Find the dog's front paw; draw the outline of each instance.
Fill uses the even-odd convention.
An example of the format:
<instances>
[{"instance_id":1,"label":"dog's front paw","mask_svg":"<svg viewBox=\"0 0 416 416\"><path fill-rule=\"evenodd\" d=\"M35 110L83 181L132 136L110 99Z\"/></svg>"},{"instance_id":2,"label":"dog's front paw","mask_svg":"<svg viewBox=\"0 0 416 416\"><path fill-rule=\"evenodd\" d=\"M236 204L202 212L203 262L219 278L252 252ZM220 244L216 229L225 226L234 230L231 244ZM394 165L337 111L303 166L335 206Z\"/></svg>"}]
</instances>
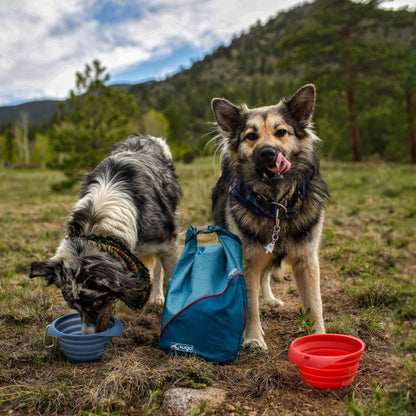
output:
<instances>
[{"instance_id":1,"label":"dog's front paw","mask_svg":"<svg viewBox=\"0 0 416 416\"><path fill-rule=\"evenodd\" d=\"M316 326L314 325L315 332L313 333L316 334L325 334L326 332L324 327L322 326Z\"/></svg>"},{"instance_id":2,"label":"dog's front paw","mask_svg":"<svg viewBox=\"0 0 416 416\"><path fill-rule=\"evenodd\" d=\"M149 302L151 305L156 306L163 306L164 304L164 300L165 300L164 296L156 296L152 297L151 295Z\"/></svg>"},{"instance_id":3,"label":"dog's front paw","mask_svg":"<svg viewBox=\"0 0 416 416\"><path fill-rule=\"evenodd\" d=\"M267 351L267 346L263 338L246 338L243 343L243 347L248 348L259 349Z\"/></svg>"},{"instance_id":4,"label":"dog's front paw","mask_svg":"<svg viewBox=\"0 0 416 416\"><path fill-rule=\"evenodd\" d=\"M278 307L282 307L284 306L284 302L277 298L273 296L271 297L264 297L263 299L263 303Z\"/></svg>"}]
</instances>

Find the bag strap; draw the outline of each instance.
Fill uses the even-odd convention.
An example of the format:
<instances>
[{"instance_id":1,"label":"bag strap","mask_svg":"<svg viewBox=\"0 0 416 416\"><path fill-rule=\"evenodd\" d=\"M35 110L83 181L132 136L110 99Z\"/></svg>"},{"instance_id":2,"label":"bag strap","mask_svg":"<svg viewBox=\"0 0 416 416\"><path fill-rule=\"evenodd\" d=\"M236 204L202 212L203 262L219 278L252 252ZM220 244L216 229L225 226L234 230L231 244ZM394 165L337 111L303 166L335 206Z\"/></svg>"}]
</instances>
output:
<instances>
[{"instance_id":1,"label":"bag strap","mask_svg":"<svg viewBox=\"0 0 416 416\"><path fill-rule=\"evenodd\" d=\"M207 234L216 233L221 242L221 235L225 235L232 238L241 244L241 242L238 236L221 227L217 226L208 225L201 227L196 227L189 225L186 235L185 240L186 245L190 240L194 238L199 234Z\"/></svg>"},{"instance_id":2,"label":"bag strap","mask_svg":"<svg viewBox=\"0 0 416 416\"><path fill-rule=\"evenodd\" d=\"M214 227L210 225L205 225L207 226L194 228L194 235L201 234L209 234L215 231Z\"/></svg>"}]
</instances>

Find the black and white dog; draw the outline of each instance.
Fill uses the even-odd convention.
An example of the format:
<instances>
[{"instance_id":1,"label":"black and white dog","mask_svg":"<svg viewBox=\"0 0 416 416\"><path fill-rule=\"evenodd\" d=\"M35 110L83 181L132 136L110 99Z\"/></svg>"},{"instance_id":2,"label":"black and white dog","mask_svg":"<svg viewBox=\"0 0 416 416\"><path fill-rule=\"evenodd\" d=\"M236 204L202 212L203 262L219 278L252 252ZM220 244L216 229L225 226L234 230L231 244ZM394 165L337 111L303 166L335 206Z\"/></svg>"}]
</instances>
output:
<instances>
[{"instance_id":1,"label":"black and white dog","mask_svg":"<svg viewBox=\"0 0 416 416\"><path fill-rule=\"evenodd\" d=\"M163 139L135 134L115 144L111 155L100 163L94 171L84 176L79 198L70 216L67 229L68 235L63 239L54 256L48 261L32 263L29 277L43 276L49 284L54 284L60 289L67 304L80 313L83 333L101 332L107 328L114 302L119 299L134 309L143 307L149 297L152 303L163 304L163 278L160 273L155 273L150 295L150 281L148 270L139 259L151 261L156 257L162 264L167 280L172 273L176 263L175 241L177 234L176 211L181 192L174 169L170 149Z\"/></svg>"}]
</instances>

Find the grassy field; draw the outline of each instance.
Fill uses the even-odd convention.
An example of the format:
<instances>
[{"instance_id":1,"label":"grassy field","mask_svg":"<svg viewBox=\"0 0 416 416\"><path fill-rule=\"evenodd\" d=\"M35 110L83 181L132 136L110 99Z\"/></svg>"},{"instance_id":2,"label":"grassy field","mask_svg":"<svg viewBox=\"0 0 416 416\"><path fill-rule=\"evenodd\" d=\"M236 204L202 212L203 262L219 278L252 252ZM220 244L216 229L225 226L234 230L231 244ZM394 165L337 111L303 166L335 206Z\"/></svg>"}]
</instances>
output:
<instances>
[{"instance_id":1,"label":"grassy field","mask_svg":"<svg viewBox=\"0 0 416 416\"><path fill-rule=\"evenodd\" d=\"M191 359L165 356L157 347L162 309L148 306L137 314L118 302L115 313L125 327L122 335L114 339L110 349L100 362L70 365L58 347L49 350L44 347L45 326L61 315L70 312L56 287L47 287L42 279L27 279L31 261L43 260L52 255L64 234L66 218L77 198L77 190L62 195L50 192L51 185L62 179L60 172L0 170L0 414L79 415L84 414L163 415L161 408L163 393L172 386L203 388L211 385L225 390L236 415L415 415L416 409L416 166L383 164L355 164L324 162L321 171L329 185L331 197L327 212L321 251L322 291L327 332L342 333L360 337L366 344L366 349L353 385L339 391L319 391L305 385L296 369L287 359L288 346L292 340L307 333L308 327L299 314L300 305L292 277L287 271L274 279L273 290L286 304L281 309L262 304L262 319L269 351L242 350L238 359L230 365L218 365ZM179 212L182 231L190 224L203 225L210 223L210 191L218 174L211 159L201 159L190 165L177 165L177 171L184 192ZM220 415L230 415L225 406L215 412Z\"/></svg>"}]
</instances>

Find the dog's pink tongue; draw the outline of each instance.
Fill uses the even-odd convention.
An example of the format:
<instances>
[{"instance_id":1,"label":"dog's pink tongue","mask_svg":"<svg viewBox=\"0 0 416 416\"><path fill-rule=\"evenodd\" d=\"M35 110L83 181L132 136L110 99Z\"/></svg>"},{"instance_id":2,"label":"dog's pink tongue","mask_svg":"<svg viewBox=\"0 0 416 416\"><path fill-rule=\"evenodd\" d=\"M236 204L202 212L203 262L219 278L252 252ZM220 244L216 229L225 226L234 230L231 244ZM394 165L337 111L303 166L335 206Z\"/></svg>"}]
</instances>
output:
<instances>
[{"instance_id":1,"label":"dog's pink tongue","mask_svg":"<svg viewBox=\"0 0 416 416\"><path fill-rule=\"evenodd\" d=\"M275 173L282 174L286 173L291 167L291 163L284 157L282 153L279 153L276 159L276 163L274 168L269 168L269 170Z\"/></svg>"}]
</instances>

